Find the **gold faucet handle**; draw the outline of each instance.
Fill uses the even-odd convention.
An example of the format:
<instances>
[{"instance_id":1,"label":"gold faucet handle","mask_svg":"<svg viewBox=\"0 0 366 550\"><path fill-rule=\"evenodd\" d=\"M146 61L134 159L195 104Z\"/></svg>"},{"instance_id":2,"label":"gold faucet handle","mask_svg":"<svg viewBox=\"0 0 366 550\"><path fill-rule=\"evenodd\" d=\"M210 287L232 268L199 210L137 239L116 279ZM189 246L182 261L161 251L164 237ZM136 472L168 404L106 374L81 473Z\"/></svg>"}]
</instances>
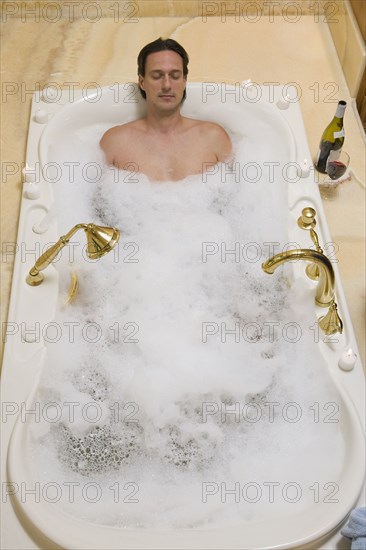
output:
<instances>
[{"instance_id":1,"label":"gold faucet handle","mask_svg":"<svg viewBox=\"0 0 366 550\"><path fill-rule=\"evenodd\" d=\"M333 299L330 305L328 312L325 316L320 317L318 320L319 327L328 335L332 335L338 332L338 333L342 334L343 330L343 323L338 313L337 309L337 305Z\"/></svg>"},{"instance_id":2,"label":"gold faucet handle","mask_svg":"<svg viewBox=\"0 0 366 550\"><path fill-rule=\"evenodd\" d=\"M315 219L316 213L315 209L314 209L310 207L307 207L302 210L302 213L297 222L298 226L303 229L307 229L314 228L316 224L316 220Z\"/></svg>"},{"instance_id":3,"label":"gold faucet handle","mask_svg":"<svg viewBox=\"0 0 366 550\"><path fill-rule=\"evenodd\" d=\"M37 286L41 284L44 279L44 275L40 272L43 270L55 259L58 254L62 249L68 242L65 236L62 236L57 243L51 246L39 257L27 276L26 281L30 286Z\"/></svg>"},{"instance_id":4,"label":"gold faucet handle","mask_svg":"<svg viewBox=\"0 0 366 550\"><path fill-rule=\"evenodd\" d=\"M317 233L311 227L310 231L310 235L313 242L316 247L316 250L321 253L323 253L323 250L320 245Z\"/></svg>"},{"instance_id":5,"label":"gold faucet handle","mask_svg":"<svg viewBox=\"0 0 366 550\"><path fill-rule=\"evenodd\" d=\"M307 207L302 210L302 215L299 217L297 222L299 227L303 229L310 230L310 235L311 239L315 246L318 252L323 253L323 251L320 246L318 236L314 229L316 222L315 218L316 214L315 208ZM309 278L313 280L319 280L319 267L315 264L311 264L306 267L306 272Z\"/></svg>"}]
</instances>

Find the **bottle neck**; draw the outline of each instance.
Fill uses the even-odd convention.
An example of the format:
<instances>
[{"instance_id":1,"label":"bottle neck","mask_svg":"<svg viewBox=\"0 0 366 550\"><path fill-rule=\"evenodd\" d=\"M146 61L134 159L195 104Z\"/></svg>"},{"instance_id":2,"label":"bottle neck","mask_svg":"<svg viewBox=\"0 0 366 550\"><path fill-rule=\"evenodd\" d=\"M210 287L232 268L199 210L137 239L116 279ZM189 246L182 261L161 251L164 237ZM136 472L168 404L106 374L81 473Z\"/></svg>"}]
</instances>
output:
<instances>
[{"instance_id":1,"label":"bottle neck","mask_svg":"<svg viewBox=\"0 0 366 550\"><path fill-rule=\"evenodd\" d=\"M337 109L334 118L343 119L344 114L346 107L346 102L342 101L338 103Z\"/></svg>"}]
</instances>

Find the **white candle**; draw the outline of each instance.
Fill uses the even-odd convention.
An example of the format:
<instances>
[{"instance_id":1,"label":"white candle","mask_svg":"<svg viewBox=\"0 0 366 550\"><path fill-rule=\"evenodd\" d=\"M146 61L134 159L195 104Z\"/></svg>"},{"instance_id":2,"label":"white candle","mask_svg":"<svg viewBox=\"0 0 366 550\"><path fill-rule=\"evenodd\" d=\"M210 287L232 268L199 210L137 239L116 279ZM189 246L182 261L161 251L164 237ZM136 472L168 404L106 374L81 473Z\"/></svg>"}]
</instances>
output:
<instances>
[{"instance_id":1,"label":"white candle","mask_svg":"<svg viewBox=\"0 0 366 550\"><path fill-rule=\"evenodd\" d=\"M48 119L48 114L46 110L40 109L36 111L35 116L35 121L40 124L43 124L47 123Z\"/></svg>"},{"instance_id":2,"label":"white candle","mask_svg":"<svg viewBox=\"0 0 366 550\"><path fill-rule=\"evenodd\" d=\"M338 364L338 365L342 370L349 371L353 369L355 365L357 359L357 355L355 354L351 348L349 348L341 354Z\"/></svg>"},{"instance_id":3,"label":"white candle","mask_svg":"<svg viewBox=\"0 0 366 550\"><path fill-rule=\"evenodd\" d=\"M298 174L301 178L305 178L309 176L310 174L310 166L306 158L305 160L301 162L298 168Z\"/></svg>"},{"instance_id":4,"label":"white candle","mask_svg":"<svg viewBox=\"0 0 366 550\"><path fill-rule=\"evenodd\" d=\"M26 198L33 200L39 198L40 194L40 190L38 184L34 182L26 182L25 185L25 194Z\"/></svg>"},{"instance_id":5,"label":"white candle","mask_svg":"<svg viewBox=\"0 0 366 550\"><path fill-rule=\"evenodd\" d=\"M283 110L288 109L290 103L290 99L288 95L285 96L278 100L276 104L279 109Z\"/></svg>"}]
</instances>

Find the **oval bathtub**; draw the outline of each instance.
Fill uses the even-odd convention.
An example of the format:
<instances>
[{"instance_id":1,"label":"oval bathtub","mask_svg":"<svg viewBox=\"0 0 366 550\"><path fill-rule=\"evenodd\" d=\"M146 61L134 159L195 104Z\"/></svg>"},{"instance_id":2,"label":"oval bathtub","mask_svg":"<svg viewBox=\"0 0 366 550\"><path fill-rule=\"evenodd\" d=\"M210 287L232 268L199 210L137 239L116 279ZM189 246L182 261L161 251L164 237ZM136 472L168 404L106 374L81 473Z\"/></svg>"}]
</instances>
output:
<instances>
[{"instance_id":1,"label":"oval bathtub","mask_svg":"<svg viewBox=\"0 0 366 550\"><path fill-rule=\"evenodd\" d=\"M64 355L67 363L75 350L69 342L51 349L55 339L50 331L67 319L69 325L91 317L89 312L68 305L66 318L59 303L69 266L56 270L51 266L45 270L45 280L40 287L29 287L24 280L36 257L76 223L93 221L82 204L84 188L76 189L78 178L92 179L102 161L97 150L98 139L107 128L143 116L144 105L134 84L100 89L93 94L64 92L57 101L44 101L38 93L34 96L27 150L27 166L35 172L41 195L33 199L23 196L18 239L35 253L16 257L3 370L3 449L6 466L3 500L12 547L26 548L30 537L34 548L115 549L184 548L253 549L322 547L357 503L364 480L364 376L359 358L351 371L340 370L338 362L345 349L357 347L336 263L333 257L338 308L344 323L344 332L328 338L315 327L324 310L314 305L304 319L297 310L314 301L316 284L305 275L304 262L294 262L285 267L284 297L295 287L299 290L277 308L286 310L285 316L266 318L267 326L283 323L303 328L305 344L282 330L285 348L260 348L266 370L278 371L277 390L271 376L263 375L269 391L262 396L257 383L241 377L241 370L229 364L257 354L247 339L241 352L231 325L211 349L227 359L227 378L233 377L237 384L253 384L241 401L216 402L212 396L235 395L235 388L220 373L220 364L206 368L202 344L193 339L192 363L198 354L205 376L192 379L197 386L198 402L187 384L187 408L196 406L205 394L206 425L191 428L204 436L192 456L199 457L204 442L216 440L199 463L175 442L185 459L177 467L147 441L135 461L140 464L164 464L145 478L129 461L105 471L104 479L90 460L66 462L61 453L79 453L64 446L57 431L57 396L60 392L64 403L72 401L73 394L58 388L57 356ZM333 250L313 171L303 169L312 165L298 102L295 97L284 110L282 87L189 83L182 114L223 124L243 156L228 169L223 165L207 166L200 182L211 186L221 205L213 204L204 187L197 185L198 199L190 192L191 180L179 185L176 197L141 182L138 208L133 201L136 166L124 175L125 187L114 196L112 186L102 188L112 196L101 218L105 225L113 225L113 204L119 199L126 214L126 230L132 236L136 216L148 195L146 211L157 211L152 223L161 224L156 254L164 253L164 222L183 238L173 219L184 204L187 236L190 222L195 225L209 204L207 225L196 225L201 239L213 228L205 263L223 250L220 234L230 250L228 236L248 230L247 244L260 243L267 253L284 233L287 248L312 248L309 233L296 224L304 206L316 209L319 242L331 256ZM172 417L187 414L151 384L152 403L145 394L142 430L146 441L157 429L162 440L165 433L161 418L172 405ZM261 185L268 196L264 200L270 221L255 218L259 226L240 228L232 234L224 223L220 231L215 229L229 206L239 216L241 205L230 194L229 181L243 201L243 213L248 216L246 199L260 215ZM107 258L91 268L93 273L106 267L98 288L89 271L78 265L81 299L91 289L106 293L105 280L118 269ZM215 333L222 317L198 317L197 326L201 331L205 319L206 341ZM219 259L207 276L220 285L228 275ZM265 428L244 415L245 406L265 414ZM85 396L85 372L76 349L74 378L82 370L82 392ZM106 300L94 304L113 322L115 315ZM273 280L256 267L256 276L263 277L260 299ZM113 403L92 393L83 406ZM245 306L231 317L250 319L250 326L258 326L261 312L255 318L245 317ZM141 397L149 379L145 373L133 387ZM85 447L85 438L75 431L72 440ZM137 285L142 276L136 266L131 277ZM167 333L174 346L180 346L173 329ZM152 368L158 345L150 341ZM48 113L46 127L38 112L40 108ZM173 514L174 506L187 516L181 520ZM160 385L172 383L164 370ZM295 384L306 386L300 400ZM224 385L218 391L209 374ZM75 197L70 191L65 182L75 183ZM54 472L48 463L61 459ZM242 255L231 262L242 267ZM124 188L131 202L124 206ZM271 223L282 227L271 234ZM324 393L316 393L314 388L324 385ZM124 239L124 226L121 218L121 243ZM104 371L93 371L93 378L103 375ZM300 364L291 366L293 358L299 357ZM137 369L123 380L133 380ZM166 354L176 357L167 344ZM142 269L156 264L148 263L141 262ZM165 404L160 411L157 395ZM145 232L146 248L152 244ZM42 447L49 436L49 450ZM240 193L246 179L246 195ZM182 372L175 371L179 385ZM154 426L148 436L147 424ZM45 399L41 393L51 388ZM202 200L202 211L195 207ZM202 304L194 312L201 314Z\"/></svg>"}]
</instances>

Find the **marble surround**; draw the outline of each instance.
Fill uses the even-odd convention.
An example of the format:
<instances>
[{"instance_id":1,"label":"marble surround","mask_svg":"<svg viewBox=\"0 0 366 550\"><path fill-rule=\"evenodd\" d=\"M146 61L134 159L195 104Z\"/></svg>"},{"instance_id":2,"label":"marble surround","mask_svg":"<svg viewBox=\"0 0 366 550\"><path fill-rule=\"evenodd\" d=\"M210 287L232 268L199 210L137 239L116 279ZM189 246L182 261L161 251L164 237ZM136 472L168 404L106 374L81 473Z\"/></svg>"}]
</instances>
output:
<instances>
[{"instance_id":1,"label":"marble surround","mask_svg":"<svg viewBox=\"0 0 366 550\"><path fill-rule=\"evenodd\" d=\"M356 177L343 184L338 199L324 204L332 239L338 249L337 254L344 287L361 354L365 357L365 137L326 22L312 13L304 14L296 21L282 15L271 17L263 12L260 18L252 22L242 17L214 15L205 19L196 13L203 2L158 2L135 2L146 11L143 17L139 12L132 21L122 17L103 16L93 22L90 17L61 18L52 22L40 12L40 17L4 16L5 3L2 5L1 120L1 158L2 164L1 203L2 256L1 279L1 321L6 321L11 283L17 228L22 188L20 169L24 163L32 90L52 82L65 89L70 81L80 88L94 81L101 86L136 80L136 57L142 46L160 36L171 36L183 44L190 56L189 77L190 81L214 81L234 84L248 78L260 84L268 82L296 83L301 94L300 102L311 152L315 155L322 131L332 117L338 100L345 99L348 103L345 119L346 135L345 150L351 155L351 167ZM105 11L112 4L108 1L100 3ZM132 2L119 2L122 10ZM22 2L28 7L35 7L34 2ZM309 8L310 2L303 2L303 6ZM48 2L38 2L40 8ZM20 2L6 2L15 5Z\"/></svg>"},{"instance_id":2,"label":"marble surround","mask_svg":"<svg viewBox=\"0 0 366 550\"><path fill-rule=\"evenodd\" d=\"M366 65L366 46L352 10L349 0L342 1L342 5L337 5L338 11L337 15L328 18L329 27L335 46L351 95L356 97L361 84L362 77L363 77Z\"/></svg>"},{"instance_id":3,"label":"marble surround","mask_svg":"<svg viewBox=\"0 0 366 550\"><path fill-rule=\"evenodd\" d=\"M194 17L206 15L233 15L244 17L248 15L268 14L288 16L293 15L324 15L329 14L332 18L338 14L345 13L344 0L221 0L217 1L213 0L99 0L95 1L83 0L52 0L14 0L4 0L2 9L8 18L34 17L38 12L42 18L54 21L60 17L67 18L72 17L79 18L84 16L88 18L97 20L101 17L115 18L116 14L126 19L134 17L148 17L185 16Z\"/></svg>"}]
</instances>

